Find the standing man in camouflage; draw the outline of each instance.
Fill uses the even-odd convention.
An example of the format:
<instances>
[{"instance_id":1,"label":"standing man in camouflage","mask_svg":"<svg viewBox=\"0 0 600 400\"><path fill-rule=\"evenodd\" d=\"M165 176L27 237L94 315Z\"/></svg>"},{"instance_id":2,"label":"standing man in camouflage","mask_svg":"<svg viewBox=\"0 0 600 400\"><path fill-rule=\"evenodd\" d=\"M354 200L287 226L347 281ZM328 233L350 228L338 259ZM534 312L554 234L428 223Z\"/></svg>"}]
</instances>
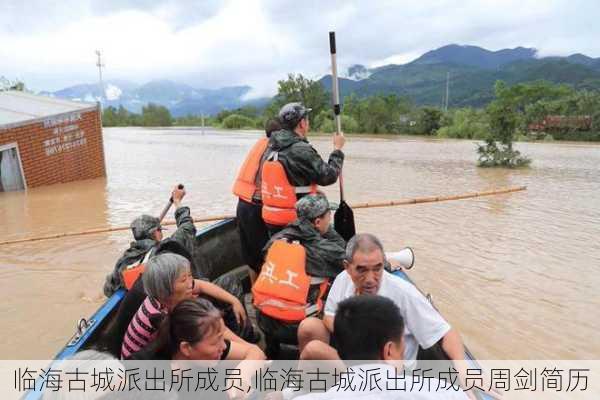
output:
<instances>
[{"instance_id":1,"label":"standing man in camouflage","mask_svg":"<svg viewBox=\"0 0 600 400\"><path fill-rule=\"evenodd\" d=\"M279 119L283 129L272 134L263 157L261 169L262 183L261 191L263 202L262 216L272 235L296 219L296 201L307 194L317 192L317 185L328 186L336 182L343 165L344 155L342 151L345 141L343 134L333 135L333 149L326 163L308 141L307 137L310 127L308 116L311 110L300 103L289 103L282 107L279 113Z\"/></svg>"}]
</instances>

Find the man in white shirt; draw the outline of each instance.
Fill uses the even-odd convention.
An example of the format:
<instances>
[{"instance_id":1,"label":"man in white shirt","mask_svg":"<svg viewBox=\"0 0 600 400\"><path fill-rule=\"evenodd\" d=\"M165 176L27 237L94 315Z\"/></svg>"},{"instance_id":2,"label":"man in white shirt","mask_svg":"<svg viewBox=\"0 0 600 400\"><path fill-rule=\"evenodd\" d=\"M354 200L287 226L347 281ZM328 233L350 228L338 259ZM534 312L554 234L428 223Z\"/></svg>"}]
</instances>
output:
<instances>
[{"instance_id":1,"label":"man in white shirt","mask_svg":"<svg viewBox=\"0 0 600 400\"><path fill-rule=\"evenodd\" d=\"M343 360L362 360L359 365L348 367L345 380L341 378L327 393L313 394L297 397L296 400L310 400L339 398L344 399L358 398L363 399L375 399L466 400L468 396L458 387L447 387L436 379L430 379L427 385L415 385L412 375L402 370L402 357L405 345L404 323L401 311L394 301L385 297L375 295L353 296L339 302L334 322L338 352Z\"/></svg>"},{"instance_id":2,"label":"man in white shirt","mask_svg":"<svg viewBox=\"0 0 600 400\"><path fill-rule=\"evenodd\" d=\"M409 367L414 367L419 345L426 350L441 340L442 349L451 360L464 360L465 354L461 338L412 284L399 277L393 275L384 270L386 261L382 244L376 237L370 234L358 234L349 241L346 250L345 270L336 277L328 296L323 319L307 318L301 324L298 331L298 337L302 360L336 359L340 357L333 347L329 346L332 334L337 337L333 324L338 305L342 301L353 296L367 294L384 296L392 300L398 307L405 321L403 357Z\"/></svg>"}]
</instances>

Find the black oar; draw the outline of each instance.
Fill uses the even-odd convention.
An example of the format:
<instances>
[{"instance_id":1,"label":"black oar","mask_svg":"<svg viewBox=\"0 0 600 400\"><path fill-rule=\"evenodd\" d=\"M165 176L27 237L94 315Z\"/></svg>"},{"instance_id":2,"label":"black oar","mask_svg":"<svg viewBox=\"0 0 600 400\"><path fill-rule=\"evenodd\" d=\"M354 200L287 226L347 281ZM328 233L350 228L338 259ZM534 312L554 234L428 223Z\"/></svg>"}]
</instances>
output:
<instances>
[{"instance_id":1,"label":"black oar","mask_svg":"<svg viewBox=\"0 0 600 400\"><path fill-rule=\"evenodd\" d=\"M171 196L168 202L159 216L159 223L162 222L162 221L173 203L173 199ZM184 185L180 184L178 186L179 191L180 190L184 189Z\"/></svg>"},{"instance_id":2,"label":"black oar","mask_svg":"<svg viewBox=\"0 0 600 400\"><path fill-rule=\"evenodd\" d=\"M347 241L355 235L356 231L353 211L345 201L344 197L343 180L341 169L339 174L340 192L340 204L334 215L334 229ZM341 125L340 106L336 54L335 32L329 32L330 51L331 55L332 73L332 90L334 115L336 126L336 135L341 134Z\"/></svg>"}]
</instances>

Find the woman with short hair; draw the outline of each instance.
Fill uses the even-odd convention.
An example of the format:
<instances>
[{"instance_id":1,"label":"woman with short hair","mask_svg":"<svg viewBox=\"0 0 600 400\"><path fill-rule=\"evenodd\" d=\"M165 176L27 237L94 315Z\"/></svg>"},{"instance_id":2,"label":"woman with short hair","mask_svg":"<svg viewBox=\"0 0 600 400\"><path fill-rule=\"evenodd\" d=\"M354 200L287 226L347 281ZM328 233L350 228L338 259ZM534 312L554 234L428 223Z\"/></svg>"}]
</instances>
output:
<instances>
[{"instance_id":1,"label":"woman with short hair","mask_svg":"<svg viewBox=\"0 0 600 400\"><path fill-rule=\"evenodd\" d=\"M190 262L184 257L173 253L164 253L153 257L147 263L142 279L147 296L128 325L121 348L121 358L128 359L135 353L143 349L150 343L155 340L160 322L167 315L182 301L202 294L214 297L215 292L224 290L209 282L192 278ZM225 327L225 334L229 340L247 343Z\"/></svg>"}]
</instances>

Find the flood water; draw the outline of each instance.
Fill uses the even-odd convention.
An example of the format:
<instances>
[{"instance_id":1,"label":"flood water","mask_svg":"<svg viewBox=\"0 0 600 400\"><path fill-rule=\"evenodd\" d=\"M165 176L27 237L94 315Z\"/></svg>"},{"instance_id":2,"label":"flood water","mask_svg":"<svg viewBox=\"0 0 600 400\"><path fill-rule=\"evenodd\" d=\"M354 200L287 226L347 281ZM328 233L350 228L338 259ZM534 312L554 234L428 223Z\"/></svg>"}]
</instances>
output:
<instances>
[{"instance_id":1,"label":"flood water","mask_svg":"<svg viewBox=\"0 0 600 400\"><path fill-rule=\"evenodd\" d=\"M464 341L479 359L600 359L600 145L561 143L517 144L518 149L535 159L530 169L513 171L476 168L473 141L435 140L407 137L348 137L344 171L346 195L349 203L462 193L516 185L528 185L526 192L467 200L355 211L358 229L380 235L388 251L411 245L416 254L416 266L410 273L422 290L431 293L440 312L462 333ZM185 183L188 194L184 200L195 217L233 213L236 201L229 191L237 168L259 134L175 129L106 128L104 132L107 178L0 194L0 241L58 233L125 225L140 213L160 213L175 183ZM102 286L106 275L131 239L128 231L0 246L0 318L4 338L0 342L1 359L39 359L52 357L75 331L76 320L91 315L103 302ZM315 137L310 140L325 158L332 147L329 137ZM333 201L338 197L337 185L325 189Z\"/></svg>"}]
</instances>

